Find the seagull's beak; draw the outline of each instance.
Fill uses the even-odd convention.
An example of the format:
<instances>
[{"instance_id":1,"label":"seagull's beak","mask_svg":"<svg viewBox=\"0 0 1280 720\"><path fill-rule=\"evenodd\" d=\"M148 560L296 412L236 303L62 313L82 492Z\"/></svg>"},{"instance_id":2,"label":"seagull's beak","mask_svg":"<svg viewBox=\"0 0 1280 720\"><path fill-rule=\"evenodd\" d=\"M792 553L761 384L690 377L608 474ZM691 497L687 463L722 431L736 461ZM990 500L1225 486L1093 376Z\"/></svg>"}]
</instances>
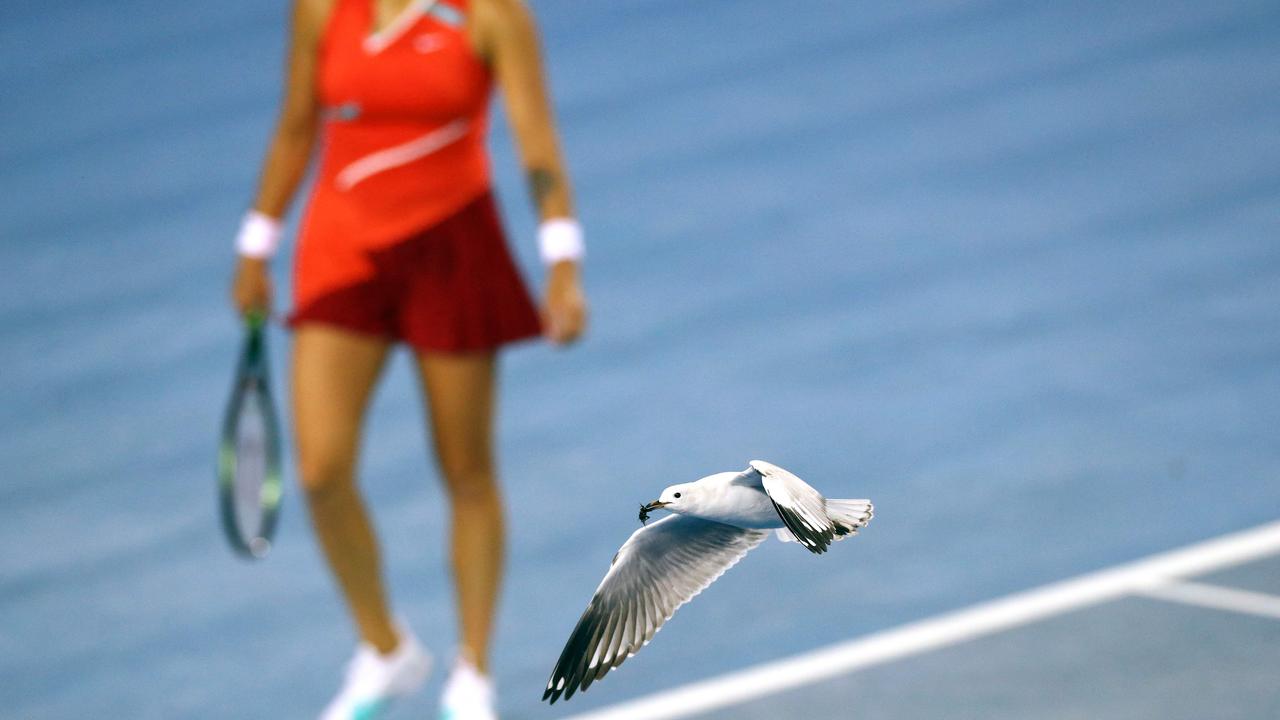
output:
<instances>
[{"instance_id":1,"label":"seagull's beak","mask_svg":"<svg viewBox=\"0 0 1280 720\"><path fill-rule=\"evenodd\" d=\"M643 525L647 521L650 512L665 506L667 503L656 500L647 504L641 505L639 513L639 519Z\"/></svg>"}]
</instances>

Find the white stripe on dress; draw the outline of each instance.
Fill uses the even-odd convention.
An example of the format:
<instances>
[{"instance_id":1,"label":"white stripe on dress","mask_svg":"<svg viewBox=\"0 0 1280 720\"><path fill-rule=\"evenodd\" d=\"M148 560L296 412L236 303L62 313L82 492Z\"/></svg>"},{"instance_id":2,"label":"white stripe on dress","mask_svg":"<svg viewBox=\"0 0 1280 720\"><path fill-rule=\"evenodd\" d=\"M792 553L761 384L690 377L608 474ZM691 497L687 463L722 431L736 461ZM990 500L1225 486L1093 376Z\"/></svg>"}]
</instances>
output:
<instances>
[{"instance_id":1,"label":"white stripe on dress","mask_svg":"<svg viewBox=\"0 0 1280 720\"><path fill-rule=\"evenodd\" d=\"M380 52L390 45L410 28L418 19L424 15L436 4L437 0L412 0L389 24L380 30L365 37L362 44L365 51L370 54L375 54Z\"/></svg>"},{"instance_id":2,"label":"white stripe on dress","mask_svg":"<svg viewBox=\"0 0 1280 720\"><path fill-rule=\"evenodd\" d=\"M377 173L407 164L435 152L465 136L469 128L469 123L464 119L458 119L407 142L369 154L345 166L335 177L335 183L339 190L349 190L360 182Z\"/></svg>"}]
</instances>

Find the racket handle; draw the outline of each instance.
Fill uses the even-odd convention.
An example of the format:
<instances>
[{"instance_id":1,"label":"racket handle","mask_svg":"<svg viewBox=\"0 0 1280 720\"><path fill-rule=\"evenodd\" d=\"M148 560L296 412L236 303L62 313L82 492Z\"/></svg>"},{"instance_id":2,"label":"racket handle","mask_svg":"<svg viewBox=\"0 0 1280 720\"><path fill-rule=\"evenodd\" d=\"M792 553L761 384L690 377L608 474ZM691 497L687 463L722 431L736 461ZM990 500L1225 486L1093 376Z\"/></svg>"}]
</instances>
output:
<instances>
[{"instance_id":1,"label":"racket handle","mask_svg":"<svg viewBox=\"0 0 1280 720\"><path fill-rule=\"evenodd\" d=\"M259 330L266 324L267 318L267 312L260 310L254 310L247 313L244 317L245 323L250 330Z\"/></svg>"},{"instance_id":2,"label":"racket handle","mask_svg":"<svg viewBox=\"0 0 1280 720\"><path fill-rule=\"evenodd\" d=\"M242 366L244 372L263 378L266 374L266 330L269 316L265 311L255 310L244 315L245 329L245 339L242 354Z\"/></svg>"}]
</instances>

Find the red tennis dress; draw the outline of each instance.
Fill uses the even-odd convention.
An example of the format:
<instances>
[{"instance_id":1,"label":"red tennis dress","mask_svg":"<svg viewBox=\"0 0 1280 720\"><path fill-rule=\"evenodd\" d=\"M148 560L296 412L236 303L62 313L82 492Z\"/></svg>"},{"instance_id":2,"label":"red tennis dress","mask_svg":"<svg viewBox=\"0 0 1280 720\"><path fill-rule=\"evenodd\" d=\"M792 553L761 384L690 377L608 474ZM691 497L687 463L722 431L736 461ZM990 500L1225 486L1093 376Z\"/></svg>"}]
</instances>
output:
<instances>
[{"instance_id":1,"label":"red tennis dress","mask_svg":"<svg viewBox=\"0 0 1280 720\"><path fill-rule=\"evenodd\" d=\"M423 351L482 351L541 333L537 312L508 250L491 192L488 158L485 144L492 79L488 68L473 51L466 36L466 0L414 0L390 25L373 34L373 0L337 0L319 49L317 91L323 109L322 148L316 180L302 222L294 272L294 308L290 325L315 322L403 341Z\"/></svg>"}]
</instances>

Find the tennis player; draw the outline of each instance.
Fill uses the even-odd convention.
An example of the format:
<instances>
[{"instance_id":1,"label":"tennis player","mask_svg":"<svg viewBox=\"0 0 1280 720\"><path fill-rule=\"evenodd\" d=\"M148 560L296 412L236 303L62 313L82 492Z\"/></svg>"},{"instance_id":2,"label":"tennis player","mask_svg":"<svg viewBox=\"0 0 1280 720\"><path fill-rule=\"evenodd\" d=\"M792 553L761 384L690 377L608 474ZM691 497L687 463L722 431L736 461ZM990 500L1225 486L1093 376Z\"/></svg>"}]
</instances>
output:
<instances>
[{"instance_id":1,"label":"tennis player","mask_svg":"<svg viewBox=\"0 0 1280 720\"><path fill-rule=\"evenodd\" d=\"M256 201L241 225L232 295L239 311L268 310L273 297L268 264L281 238L281 221L314 155L318 154L316 177L301 224L293 280L292 403L298 466L317 537L352 615L360 640L340 690L321 716L327 720L375 717L391 698L420 689L428 675L431 658L409 628L390 611L381 572L378 546L354 477L364 411L391 347L402 342L414 352L429 413L434 450L452 508L452 559L461 639L442 697L442 718L476 720L495 718L494 686L488 675L491 631L503 567L503 510L493 459L496 355L508 343L543 335L556 344L572 343L586 328L586 303L578 275L583 246L544 83L534 20L520 0L295 0L286 85L278 124L266 156ZM537 237L547 272L544 300L539 313L509 253L492 193L485 137L493 84L500 88L541 222Z\"/></svg>"}]
</instances>

